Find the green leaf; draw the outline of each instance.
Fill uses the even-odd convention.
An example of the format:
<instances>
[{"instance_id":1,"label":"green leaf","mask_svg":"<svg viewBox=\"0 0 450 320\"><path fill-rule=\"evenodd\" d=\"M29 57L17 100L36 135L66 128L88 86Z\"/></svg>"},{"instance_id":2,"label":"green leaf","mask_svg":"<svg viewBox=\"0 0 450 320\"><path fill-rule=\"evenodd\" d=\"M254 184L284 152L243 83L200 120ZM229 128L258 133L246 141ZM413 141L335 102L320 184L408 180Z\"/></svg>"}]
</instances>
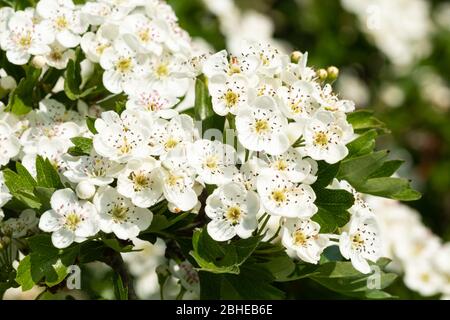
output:
<instances>
[{"instance_id":1,"label":"green leaf","mask_svg":"<svg viewBox=\"0 0 450 320\"><path fill-rule=\"evenodd\" d=\"M397 275L390 273L385 273L379 265L372 274L362 274L352 267L351 262L345 261L338 261L336 262L328 262L318 267L315 274L311 276L311 279L332 290L348 296L362 298L382 298L391 297L387 293L383 293L381 290L389 286L397 277ZM379 288L372 288L367 287L372 284L379 285Z\"/></svg>"},{"instance_id":2,"label":"green leaf","mask_svg":"<svg viewBox=\"0 0 450 320\"><path fill-rule=\"evenodd\" d=\"M257 248L249 259L250 260L261 268L263 268L271 273L275 281L282 281L295 271L295 265L291 258L287 254L285 248L279 244L275 244L264 242L260 242Z\"/></svg>"},{"instance_id":3,"label":"green leaf","mask_svg":"<svg viewBox=\"0 0 450 320\"><path fill-rule=\"evenodd\" d=\"M96 134L98 133L95 127L95 124L96 118L94 118L87 116L86 119L86 124L88 128L91 132L91 133Z\"/></svg>"},{"instance_id":4,"label":"green leaf","mask_svg":"<svg viewBox=\"0 0 450 320\"><path fill-rule=\"evenodd\" d=\"M194 232L192 241L194 250L190 253L194 258L202 270L204 270L215 273L228 273L239 274L240 270L240 266L244 263L256 248L261 240L262 236L253 237L246 239L242 239L229 243L219 243L211 238L205 229Z\"/></svg>"},{"instance_id":5,"label":"green leaf","mask_svg":"<svg viewBox=\"0 0 450 320\"><path fill-rule=\"evenodd\" d=\"M352 158L342 161L338 175L338 179L343 179L348 181L355 188L363 183L367 180L372 173L381 168L384 162L388 155L388 151L384 150L383 151L379 151L357 157Z\"/></svg>"},{"instance_id":6,"label":"green leaf","mask_svg":"<svg viewBox=\"0 0 450 320\"><path fill-rule=\"evenodd\" d=\"M125 252L129 252L133 251L133 244L128 241L125 241L119 240L115 238L111 238L109 239L102 239L103 243L108 247L112 249L117 252L123 253Z\"/></svg>"},{"instance_id":7,"label":"green leaf","mask_svg":"<svg viewBox=\"0 0 450 320\"><path fill-rule=\"evenodd\" d=\"M59 174L55 168L48 159L45 159L40 156L36 156L36 164L37 184L42 187L59 189L64 187L61 182Z\"/></svg>"},{"instance_id":8,"label":"green leaf","mask_svg":"<svg viewBox=\"0 0 450 320\"><path fill-rule=\"evenodd\" d=\"M358 110L347 115L347 121L353 126L355 133L362 133L368 130L372 129L376 129L382 132L387 132L385 124L373 116L373 112L368 110Z\"/></svg>"},{"instance_id":9,"label":"green leaf","mask_svg":"<svg viewBox=\"0 0 450 320\"><path fill-rule=\"evenodd\" d=\"M370 178L389 177L393 175L404 162L403 160L391 160L384 162L382 166L373 172L370 176Z\"/></svg>"},{"instance_id":10,"label":"green leaf","mask_svg":"<svg viewBox=\"0 0 450 320\"><path fill-rule=\"evenodd\" d=\"M82 78L81 75L81 63L83 59L83 54L79 47L76 51L76 59L74 60L72 59L68 62L65 74L64 89L65 93L69 99L75 101L83 98L89 95L98 89L95 85L84 90L81 89Z\"/></svg>"},{"instance_id":11,"label":"green leaf","mask_svg":"<svg viewBox=\"0 0 450 320\"><path fill-rule=\"evenodd\" d=\"M11 92L6 110L11 112L17 115L23 115L28 113L33 107L35 103L34 90L39 80L42 70L27 66L26 73L25 77L21 79L16 88Z\"/></svg>"},{"instance_id":12,"label":"green leaf","mask_svg":"<svg viewBox=\"0 0 450 320\"><path fill-rule=\"evenodd\" d=\"M50 209L51 209L50 201L52 196L56 189L54 188L39 187L35 187L34 190L34 194L37 198L41 205L39 208L41 212L44 212Z\"/></svg>"},{"instance_id":13,"label":"green leaf","mask_svg":"<svg viewBox=\"0 0 450 320\"><path fill-rule=\"evenodd\" d=\"M328 189L320 189L315 191L317 198L315 202L319 210L311 219L321 225L321 232L326 233L333 233L337 228L342 227L349 221L350 215L347 210L353 205L354 201L353 195L346 190Z\"/></svg>"},{"instance_id":14,"label":"green leaf","mask_svg":"<svg viewBox=\"0 0 450 320\"><path fill-rule=\"evenodd\" d=\"M347 144L347 147L349 151L347 158L349 158L366 154L372 152L375 146L375 140L378 135L376 130L370 130L365 132L357 138L351 142Z\"/></svg>"},{"instance_id":15,"label":"green leaf","mask_svg":"<svg viewBox=\"0 0 450 320\"><path fill-rule=\"evenodd\" d=\"M54 247L51 241L51 237L46 234L39 234L28 239L29 246L31 251L29 255L22 259L19 265L16 280L22 287L24 291L31 289L36 284L40 283L40 281L45 281L46 285L50 287L54 286L62 282L68 274L67 267L73 264L79 251L79 245L62 250Z\"/></svg>"},{"instance_id":16,"label":"green leaf","mask_svg":"<svg viewBox=\"0 0 450 320\"><path fill-rule=\"evenodd\" d=\"M88 155L90 154L92 149L93 143L92 139L83 137L73 137L75 138L71 138L71 140L74 145L73 147L69 148L68 153L73 156L79 156Z\"/></svg>"},{"instance_id":17,"label":"green leaf","mask_svg":"<svg viewBox=\"0 0 450 320\"><path fill-rule=\"evenodd\" d=\"M383 177L379 178L372 178L368 180L363 184L359 186L357 190L360 192L374 195L382 197L386 197L397 200L406 201L412 201L420 199L421 195L420 193L410 188L410 184L407 179L390 177Z\"/></svg>"},{"instance_id":18,"label":"green leaf","mask_svg":"<svg viewBox=\"0 0 450 320\"><path fill-rule=\"evenodd\" d=\"M274 279L270 272L255 265L247 265L241 266L241 271L239 275L229 274L216 274L203 271L199 272L201 290L200 295L200 299L223 299L238 300L242 299L251 300L272 300L284 298L284 293L280 290L272 285Z\"/></svg>"},{"instance_id":19,"label":"green leaf","mask_svg":"<svg viewBox=\"0 0 450 320\"><path fill-rule=\"evenodd\" d=\"M19 170L21 174L16 173L9 169L4 169L3 172L4 179L7 186L14 199L18 201L22 204L27 208L35 209L39 209L41 205L40 201L34 194L34 188L36 183L22 165L18 165Z\"/></svg>"},{"instance_id":20,"label":"green leaf","mask_svg":"<svg viewBox=\"0 0 450 320\"><path fill-rule=\"evenodd\" d=\"M323 188L327 187L332 181L336 176L339 170L340 164L339 162L334 164L329 164L324 161L317 161L318 165L317 179L316 181L312 186L314 189Z\"/></svg>"},{"instance_id":21,"label":"green leaf","mask_svg":"<svg viewBox=\"0 0 450 320\"><path fill-rule=\"evenodd\" d=\"M215 113L212 107L211 97L209 95L208 89L205 83L202 79L198 78L197 77L195 85L195 104L194 108L195 120L201 121L202 127L202 133L206 132L209 129L218 129L221 133L224 127L225 121L225 117L220 116Z\"/></svg>"}]
</instances>

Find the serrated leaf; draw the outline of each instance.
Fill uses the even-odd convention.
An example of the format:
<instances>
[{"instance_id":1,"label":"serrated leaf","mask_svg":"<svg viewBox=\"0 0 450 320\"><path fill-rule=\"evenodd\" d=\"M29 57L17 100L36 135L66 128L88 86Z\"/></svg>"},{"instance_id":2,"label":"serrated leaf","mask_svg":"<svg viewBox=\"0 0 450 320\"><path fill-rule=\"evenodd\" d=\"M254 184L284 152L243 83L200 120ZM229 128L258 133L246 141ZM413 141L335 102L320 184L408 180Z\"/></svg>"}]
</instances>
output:
<instances>
[{"instance_id":1,"label":"serrated leaf","mask_svg":"<svg viewBox=\"0 0 450 320\"><path fill-rule=\"evenodd\" d=\"M328 186L336 176L339 170L340 164L339 162L334 164L329 164L324 161L317 161L318 166L317 179L315 183L311 186L315 189L324 188Z\"/></svg>"},{"instance_id":2,"label":"serrated leaf","mask_svg":"<svg viewBox=\"0 0 450 320\"><path fill-rule=\"evenodd\" d=\"M376 129L382 132L387 132L385 124L373 116L373 112L368 110L357 110L357 111L347 114L347 121L353 126L355 133L362 133L368 130L372 129Z\"/></svg>"},{"instance_id":3,"label":"serrated leaf","mask_svg":"<svg viewBox=\"0 0 450 320\"><path fill-rule=\"evenodd\" d=\"M382 166L373 172L370 176L370 178L389 177L393 175L404 162L403 160L391 160L384 162Z\"/></svg>"},{"instance_id":4,"label":"serrated leaf","mask_svg":"<svg viewBox=\"0 0 450 320\"><path fill-rule=\"evenodd\" d=\"M35 101L33 94L34 89L37 84L42 71L41 69L37 69L27 65L25 77L21 79L17 86L10 94L8 104L6 110L11 112L17 115L22 115L26 114L31 111L34 105Z\"/></svg>"},{"instance_id":5,"label":"serrated leaf","mask_svg":"<svg viewBox=\"0 0 450 320\"><path fill-rule=\"evenodd\" d=\"M58 188L63 188L59 175L55 168L48 159L45 159L40 156L36 156L36 168L37 182L38 186L42 187L60 189Z\"/></svg>"},{"instance_id":6,"label":"serrated leaf","mask_svg":"<svg viewBox=\"0 0 450 320\"><path fill-rule=\"evenodd\" d=\"M220 243L214 240L210 237L205 229L194 232L192 241L193 245L193 250L190 254L196 261L201 268L210 272L217 273L231 273L238 274L240 271L239 267L243 264L257 247L262 238L261 236L253 237L246 239L242 239L228 243Z\"/></svg>"},{"instance_id":7,"label":"serrated leaf","mask_svg":"<svg viewBox=\"0 0 450 320\"><path fill-rule=\"evenodd\" d=\"M354 156L359 156L372 152L375 146L375 140L378 135L376 131L377 130L370 130L362 134L357 138L351 142L347 144L347 148L349 152L347 158L356 157Z\"/></svg>"},{"instance_id":8,"label":"serrated leaf","mask_svg":"<svg viewBox=\"0 0 450 320\"><path fill-rule=\"evenodd\" d=\"M73 137L75 138L71 138L71 140L74 145L73 147L69 148L68 153L73 156L79 156L88 155L90 154L92 149L93 143L92 139L83 137Z\"/></svg>"}]
</instances>

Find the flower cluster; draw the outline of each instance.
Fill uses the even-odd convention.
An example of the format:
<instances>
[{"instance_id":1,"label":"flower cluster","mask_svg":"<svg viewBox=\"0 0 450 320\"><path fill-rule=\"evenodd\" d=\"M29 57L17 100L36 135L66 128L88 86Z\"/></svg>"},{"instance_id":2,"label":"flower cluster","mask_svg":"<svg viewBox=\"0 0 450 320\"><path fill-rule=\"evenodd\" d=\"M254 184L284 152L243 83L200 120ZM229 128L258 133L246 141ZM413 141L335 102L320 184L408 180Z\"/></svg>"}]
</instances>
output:
<instances>
[{"instance_id":1,"label":"flower cluster","mask_svg":"<svg viewBox=\"0 0 450 320\"><path fill-rule=\"evenodd\" d=\"M78 6L70 0L41 0L35 9L20 11L1 9L1 47L10 63L45 70L42 83L50 71L61 70L51 89L41 88L45 94L33 95L34 105L24 112L13 112L10 98L6 109L2 103L0 111L0 165L6 168L0 174L0 206L11 212L11 199L39 208L39 218L29 209L16 216L8 214L0 226L1 233L21 238L37 229L50 234L53 246L63 249L77 243L109 237L124 243L138 243L143 232L149 234L155 218L175 220L198 214L182 231L191 233L201 226L214 241L224 243L261 234L267 242L280 241L289 256L307 263L318 264L325 248L335 245L360 273L371 273L370 262L376 262L381 255L381 241L376 218L362 198L348 182L336 180L320 189L344 189L355 198L347 225L334 228L332 233L321 233L318 198L314 184L321 176L319 165L335 165L349 155L348 144L357 137L346 115L356 109L353 102L340 99L320 73L307 66L307 53L295 52L290 56L267 44L255 42L243 44L239 52L229 55L225 50L211 55L197 56L188 36L179 26L171 8L162 1L114 0L90 1ZM192 265L178 257L164 261L171 282L176 278L184 289L198 296L198 276ZM225 139L208 130L203 131L195 120L204 119L199 106L182 112L178 106L193 90L193 81L204 89L195 91L197 104L210 104L209 116L217 120L220 134L227 132ZM2 70L1 92L15 96L26 84L17 83ZM78 68L80 83L73 94L70 73ZM21 177L28 190L19 190L11 180L14 175ZM49 182L42 176L44 170L50 170ZM151 266L153 280L156 263ZM15 161L17 174L11 170Z\"/></svg>"},{"instance_id":2,"label":"flower cluster","mask_svg":"<svg viewBox=\"0 0 450 320\"><path fill-rule=\"evenodd\" d=\"M379 218L381 233L383 237L383 256L393 259L394 263L391 267L396 271L404 274L404 282L410 289L418 292L424 296L431 296L441 294L443 299L449 299L450 295L450 243L443 243L440 238L432 233L427 227L423 225L418 212L396 201L371 196L366 199L375 213Z\"/></svg>"}]
</instances>

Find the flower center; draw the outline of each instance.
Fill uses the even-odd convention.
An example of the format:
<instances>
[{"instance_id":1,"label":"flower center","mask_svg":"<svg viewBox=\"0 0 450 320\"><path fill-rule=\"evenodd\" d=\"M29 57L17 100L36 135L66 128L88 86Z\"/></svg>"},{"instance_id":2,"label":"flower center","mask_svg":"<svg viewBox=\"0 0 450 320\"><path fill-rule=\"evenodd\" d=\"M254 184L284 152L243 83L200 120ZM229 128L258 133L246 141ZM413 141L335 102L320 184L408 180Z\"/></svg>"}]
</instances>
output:
<instances>
[{"instance_id":1,"label":"flower center","mask_svg":"<svg viewBox=\"0 0 450 320\"><path fill-rule=\"evenodd\" d=\"M217 168L218 164L218 160L216 156L210 156L206 158L205 164L209 169L213 169Z\"/></svg>"},{"instance_id":2,"label":"flower center","mask_svg":"<svg viewBox=\"0 0 450 320\"><path fill-rule=\"evenodd\" d=\"M101 44L97 46L96 49L97 54L101 55L109 46L108 44Z\"/></svg>"},{"instance_id":3,"label":"flower center","mask_svg":"<svg viewBox=\"0 0 450 320\"><path fill-rule=\"evenodd\" d=\"M172 187L176 185L179 179L180 179L182 178L178 176L173 174L170 174L166 181L169 186L173 186Z\"/></svg>"},{"instance_id":4,"label":"flower center","mask_svg":"<svg viewBox=\"0 0 450 320\"><path fill-rule=\"evenodd\" d=\"M77 227L81 221L81 217L74 212L70 212L66 217L65 223L65 227L71 231L75 231L77 228Z\"/></svg>"},{"instance_id":5,"label":"flower center","mask_svg":"<svg viewBox=\"0 0 450 320\"><path fill-rule=\"evenodd\" d=\"M165 142L164 146L166 150L171 149L173 149L176 145L177 147L178 141L178 140L172 137L171 137Z\"/></svg>"},{"instance_id":6,"label":"flower center","mask_svg":"<svg viewBox=\"0 0 450 320\"><path fill-rule=\"evenodd\" d=\"M426 283L430 281L430 275L427 273L423 273L420 275L420 279L423 280L421 281Z\"/></svg>"},{"instance_id":7,"label":"flower center","mask_svg":"<svg viewBox=\"0 0 450 320\"><path fill-rule=\"evenodd\" d=\"M60 30L62 30L68 27L68 22L65 16L60 16L56 18L55 23L56 27Z\"/></svg>"},{"instance_id":8,"label":"flower center","mask_svg":"<svg viewBox=\"0 0 450 320\"><path fill-rule=\"evenodd\" d=\"M307 243L307 238L305 234L300 230L295 230L292 235L293 241L294 244L298 246L305 246Z\"/></svg>"},{"instance_id":9,"label":"flower center","mask_svg":"<svg viewBox=\"0 0 450 320\"><path fill-rule=\"evenodd\" d=\"M260 58L262 62L263 65L265 66L269 65L270 60L267 57L267 56L262 53L260 53Z\"/></svg>"},{"instance_id":10,"label":"flower center","mask_svg":"<svg viewBox=\"0 0 450 320\"><path fill-rule=\"evenodd\" d=\"M351 237L351 241L353 249L354 248L360 248L364 246L364 240L359 233L357 233Z\"/></svg>"},{"instance_id":11,"label":"flower center","mask_svg":"<svg viewBox=\"0 0 450 320\"><path fill-rule=\"evenodd\" d=\"M139 33L138 35L141 41L147 43L145 42L149 42L151 38L150 33L148 28L144 29L142 29Z\"/></svg>"},{"instance_id":12,"label":"flower center","mask_svg":"<svg viewBox=\"0 0 450 320\"><path fill-rule=\"evenodd\" d=\"M300 105L300 101L297 101L292 103L291 102L290 107L293 113L297 114L302 112L302 107Z\"/></svg>"},{"instance_id":13,"label":"flower center","mask_svg":"<svg viewBox=\"0 0 450 320\"><path fill-rule=\"evenodd\" d=\"M286 199L285 191L283 190L276 190L272 192L272 198L275 202L280 203L284 202Z\"/></svg>"},{"instance_id":14,"label":"flower center","mask_svg":"<svg viewBox=\"0 0 450 320\"><path fill-rule=\"evenodd\" d=\"M131 150L131 146L126 137L124 137L123 142L119 150L121 154L128 154Z\"/></svg>"},{"instance_id":15,"label":"flower center","mask_svg":"<svg viewBox=\"0 0 450 320\"><path fill-rule=\"evenodd\" d=\"M120 72L125 73L131 70L132 66L132 62L131 58L120 58L116 65L117 68Z\"/></svg>"},{"instance_id":16,"label":"flower center","mask_svg":"<svg viewBox=\"0 0 450 320\"><path fill-rule=\"evenodd\" d=\"M267 121L263 119L260 119L255 122L255 130L258 134L266 132L269 128L269 125Z\"/></svg>"},{"instance_id":17,"label":"flower center","mask_svg":"<svg viewBox=\"0 0 450 320\"><path fill-rule=\"evenodd\" d=\"M240 208L238 207L230 207L227 211L225 215L228 220L229 221L234 225L239 223L241 216L242 213Z\"/></svg>"},{"instance_id":18,"label":"flower center","mask_svg":"<svg viewBox=\"0 0 450 320\"><path fill-rule=\"evenodd\" d=\"M165 77L169 75L169 69L166 63L162 63L157 66L155 71L156 75L160 78Z\"/></svg>"},{"instance_id":19,"label":"flower center","mask_svg":"<svg viewBox=\"0 0 450 320\"><path fill-rule=\"evenodd\" d=\"M238 60L237 57L231 57L229 65L229 69L228 74L231 75L239 73L241 73L241 70L238 64Z\"/></svg>"},{"instance_id":20,"label":"flower center","mask_svg":"<svg viewBox=\"0 0 450 320\"><path fill-rule=\"evenodd\" d=\"M275 163L275 168L280 171L283 171L287 169L288 167L288 165L286 161L284 160L277 160Z\"/></svg>"},{"instance_id":21,"label":"flower center","mask_svg":"<svg viewBox=\"0 0 450 320\"><path fill-rule=\"evenodd\" d=\"M135 191L139 191L143 189L148 187L150 183L150 179L143 173L138 173L132 172L128 178L134 182L134 187Z\"/></svg>"},{"instance_id":22,"label":"flower center","mask_svg":"<svg viewBox=\"0 0 450 320\"><path fill-rule=\"evenodd\" d=\"M328 139L327 135L323 132L319 132L315 134L314 139L314 144L317 145L322 146L326 146L328 143Z\"/></svg>"},{"instance_id":23,"label":"flower center","mask_svg":"<svg viewBox=\"0 0 450 320\"><path fill-rule=\"evenodd\" d=\"M27 34L20 37L19 41L19 45L24 48L29 48L31 46L32 40L31 34L28 32Z\"/></svg>"},{"instance_id":24,"label":"flower center","mask_svg":"<svg viewBox=\"0 0 450 320\"><path fill-rule=\"evenodd\" d=\"M228 90L225 94L224 98L226 106L228 107L232 107L236 105L238 101L239 95L234 92L230 90Z\"/></svg>"},{"instance_id":25,"label":"flower center","mask_svg":"<svg viewBox=\"0 0 450 320\"><path fill-rule=\"evenodd\" d=\"M112 216L114 221L117 222L121 222L125 220L126 220L128 212L129 209L126 207L121 205L117 205L117 203L110 212L111 216Z\"/></svg>"},{"instance_id":26,"label":"flower center","mask_svg":"<svg viewBox=\"0 0 450 320\"><path fill-rule=\"evenodd\" d=\"M50 53L50 58L55 61L59 61L61 60L63 56L61 52L59 51L52 51L51 55Z\"/></svg>"}]
</instances>

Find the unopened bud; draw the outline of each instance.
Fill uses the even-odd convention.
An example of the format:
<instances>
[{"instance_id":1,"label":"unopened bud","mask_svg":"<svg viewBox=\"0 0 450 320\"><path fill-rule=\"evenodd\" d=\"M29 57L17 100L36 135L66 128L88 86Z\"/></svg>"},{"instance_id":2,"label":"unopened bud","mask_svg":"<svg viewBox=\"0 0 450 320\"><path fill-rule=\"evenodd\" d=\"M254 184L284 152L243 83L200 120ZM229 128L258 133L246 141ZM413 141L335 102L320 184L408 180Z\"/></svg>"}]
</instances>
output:
<instances>
[{"instance_id":1,"label":"unopened bud","mask_svg":"<svg viewBox=\"0 0 450 320\"><path fill-rule=\"evenodd\" d=\"M324 69L321 69L317 70L316 74L320 81L325 81L328 77L328 72Z\"/></svg>"},{"instance_id":2,"label":"unopened bud","mask_svg":"<svg viewBox=\"0 0 450 320\"><path fill-rule=\"evenodd\" d=\"M337 79L339 75L339 70L338 68L334 66L331 66L327 68L328 78L328 80L333 81Z\"/></svg>"},{"instance_id":3,"label":"unopened bud","mask_svg":"<svg viewBox=\"0 0 450 320\"><path fill-rule=\"evenodd\" d=\"M294 63L298 63L302 57L304 55L299 51L294 51L293 53L292 51L290 58L291 58L291 62Z\"/></svg>"},{"instance_id":4,"label":"unopened bud","mask_svg":"<svg viewBox=\"0 0 450 320\"><path fill-rule=\"evenodd\" d=\"M41 69L46 66L46 61L44 57L42 56L34 56L31 62L32 66L38 69Z\"/></svg>"},{"instance_id":5,"label":"unopened bud","mask_svg":"<svg viewBox=\"0 0 450 320\"><path fill-rule=\"evenodd\" d=\"M79 183L76 188L76 192L77 196L81 199L89 199L93 197L96 191L96 190L95 186L91 184L92 183L85 181L83 181Z\"/></svg>"}]
</instances>

